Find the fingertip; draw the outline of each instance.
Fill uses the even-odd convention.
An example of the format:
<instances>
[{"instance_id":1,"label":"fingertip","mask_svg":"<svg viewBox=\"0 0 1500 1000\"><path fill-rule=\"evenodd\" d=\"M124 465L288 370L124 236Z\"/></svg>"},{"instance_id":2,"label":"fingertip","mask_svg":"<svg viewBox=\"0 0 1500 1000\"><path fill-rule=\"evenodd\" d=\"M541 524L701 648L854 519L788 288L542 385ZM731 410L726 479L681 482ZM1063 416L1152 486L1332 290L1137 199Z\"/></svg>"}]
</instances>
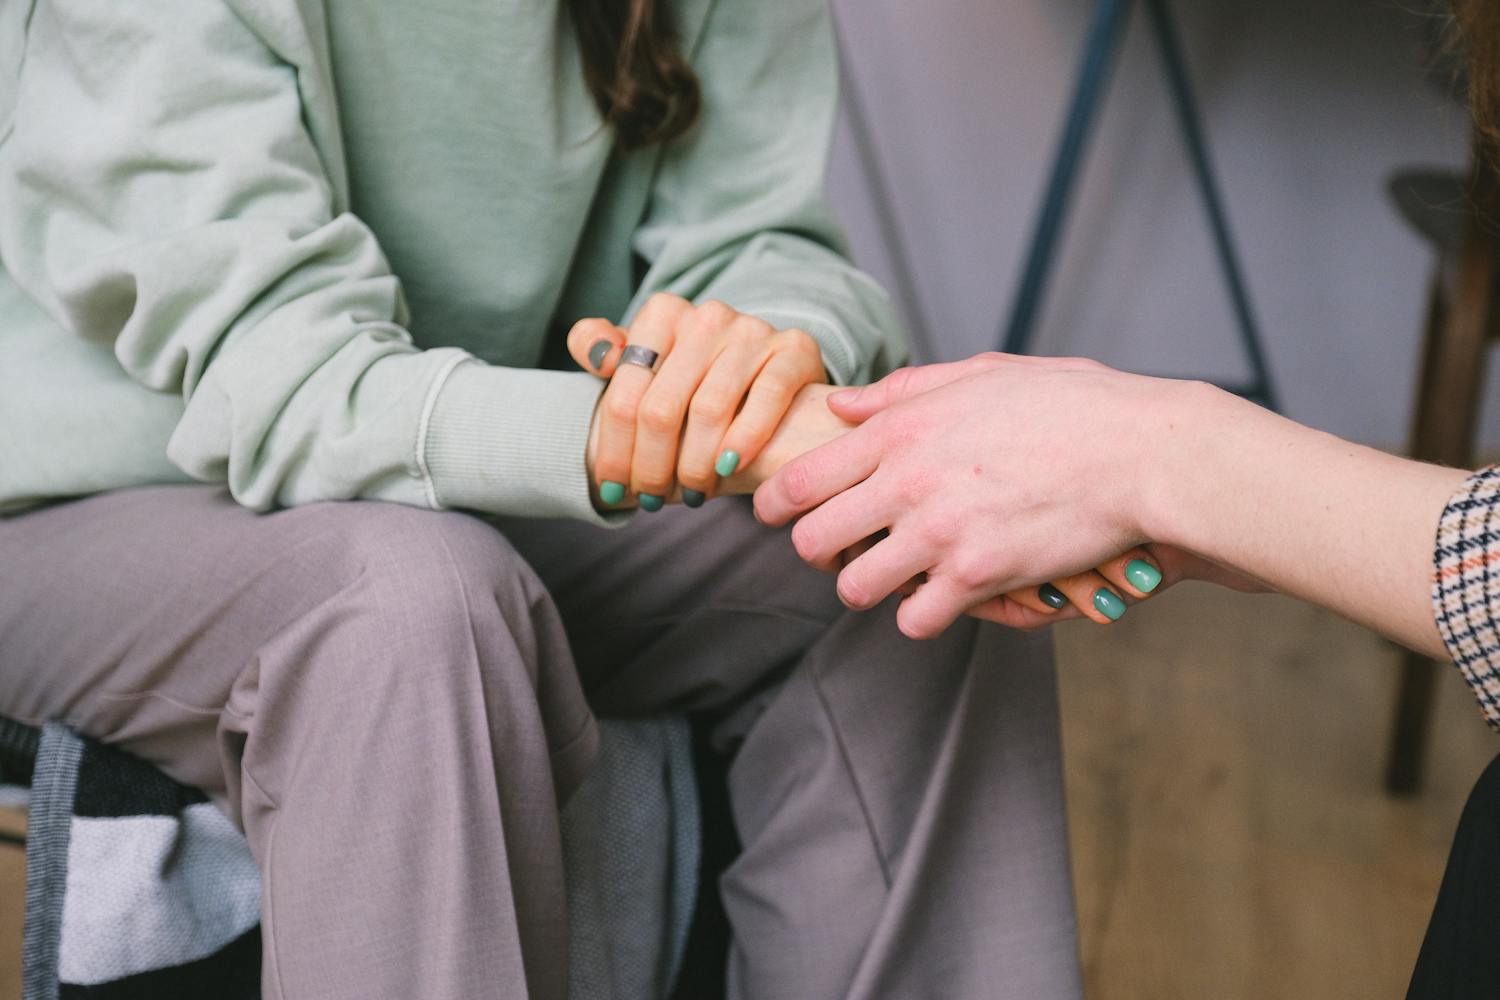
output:
<instances>
[{"instance_id":1,"label":"fingertip","mask_svg":"<svg viewBox=\"0 0 1500 1000\"><path fill-rule=\"evenodd\" d=\"M571 357L584 369L605 378L611 377L617 362L619 352L626 340L624 332L607 320L600 318L590 318L576 322L568 335L568 347Z\"/></svg>"},{"instance_id":2,"label":"fingertip","mask_svg":"<svg viewBox=\"0 0 1500 1000\"><path fill-rule=\"evenodd\" d=\"M928 638L911 620L909 615L905 615L898 611L897 620L897 626L902 635L909 639L916 641L922 641ZM901 609L905 608L910 599L902 602Z\"/></svg>"},{"instance_id":3,"label":"fingertip","mask_svg":"<svg viewBox=\"0 0 1500 1000\"><path fill-rule=\"evenodd\" d=\"M778 510L776 503L771 497L772 479L758 488L753 495L752 510L755 517L760 523L768 527L777 528L784 526L788 518Z\"/></svg>"},{"instance_id":4,"label":"fingertip","mask_svg":"<svg viewBox=\"0 0 1500 1000\"><path fill-rule=\"evenodd\" d=\"M839 390L826 396L825 404L838 415L843 416L855 410L863 394L863 387L853 387Z\"/></svg>"}]
</instances>

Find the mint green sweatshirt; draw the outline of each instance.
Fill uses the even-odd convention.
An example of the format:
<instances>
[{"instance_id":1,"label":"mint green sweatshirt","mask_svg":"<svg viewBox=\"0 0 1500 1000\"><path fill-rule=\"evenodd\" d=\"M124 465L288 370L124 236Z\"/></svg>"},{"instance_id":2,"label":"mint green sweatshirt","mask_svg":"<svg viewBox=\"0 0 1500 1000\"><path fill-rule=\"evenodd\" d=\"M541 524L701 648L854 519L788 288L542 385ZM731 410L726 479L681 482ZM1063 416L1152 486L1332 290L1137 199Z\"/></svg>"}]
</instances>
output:
<instances>
[{"instance_id":1,"label":"mint green sweatshirt","mask_svg":"<svg viewBox=\"0 0 1500 1000\"><path fill-rule=\"evenodd\" d=\"M329 499L374 498L425 507L593 519L583 454L600 383L587 373L547 369L574 319L601 315L623 322L654 291L721 300L781 327L800 327L817 339L836 382L868 381L897 363L904 349L885 294L848 263L821 191L836 102L830 20L821 0L679 0L675 20L703 87L704 115L691 134L665 147L620 154L583 86L576 43L559 0L3 0L0 24L0 509L133 484L198 480L225 484L239 502L257 510Z\"/></svg>"}]
</instances>

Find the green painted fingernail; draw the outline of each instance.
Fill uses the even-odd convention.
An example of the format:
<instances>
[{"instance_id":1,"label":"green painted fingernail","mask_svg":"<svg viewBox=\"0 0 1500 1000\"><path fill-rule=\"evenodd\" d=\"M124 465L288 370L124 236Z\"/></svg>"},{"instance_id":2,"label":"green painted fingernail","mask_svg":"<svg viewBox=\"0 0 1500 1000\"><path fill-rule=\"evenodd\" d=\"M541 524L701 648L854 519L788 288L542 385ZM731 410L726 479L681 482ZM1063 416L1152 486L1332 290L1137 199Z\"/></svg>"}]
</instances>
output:
<instances>
[{"instance_id":1,"label":"green painted fingernail","mask_svg":"<svg viewBox=\"0 0 1500 1000\"><path fill-rule=\"evenodd\" d=\"M1125 614L1127 609L1122 599L1112 591L1106 588L1102 588L1095 593L1093 600L1094 606L1102 613L1112 621L1117 621Z\"/></svg>"},{"instance_id":2,"label":"green painted fingernail","mask_svg":"<svg viewBox=\"0 0 1500 1000\"><path fill-rule=\"evenodd\" d=\"M718 458L715 464L715 472L722 477L731 476L739 466L740 458L739 453L733 450L725 450Z\"/></svg>"},{"instance_id":3,"label":"green painted fingernail","mask_svg":"<svg viewBox=\"0 0 1500 1000\"><path fill-rule=\"evenodd\" d=\"M706 500L706 494L693 489L683 488L682 493L682 499L684 504L688 507L693 508L697 508L702 506Z\"/></svg>"},{"instance_id":4,"label":"green painted fingernail","mask_svg":"<svg viewBox=\"0 0 1500 1000\"><path fill-rule=\"evenodd\" d=\"M1142 593L1151 593L1160 585L1162 578L1160 571L1149 563L1142 560L1137 559L1129 562L1125 568L1125 575L1129 583Z\"/></svg>"},{"instance_id":5,"label":"green painted fingernail","mask_svg":"<svg viewBox=\"0 0 1500 1000\"><path fill-rule=\"evenodd\" d=\"M1049 606L1055 609L1061 609L1068 603L1065 595L1052 584L1048 583L1038 588L1038 597Z\"/></svg>"},{"instance_id":6,"label":"green painted fingernail","mask_svg":"<svg viewBox=\"0 0 1500 1000\"><path fill-rule=\"evenodd\" d=\"M625 494L625 488L622 483L606 480L601 482L599 489L600 499L607 505L614 505L620 503Z\"/></svg>"},{"instance_id":7,"label":"green painted fingernail","mask_svg":"<svg viewBox=\"0 0 1500 1000\"><path fill-rule=\"evenodd\" d=\"M612 343L608 340L599 340L589 349L587 357L591 367L597 371L601 366L603 361L612 347Z\"/></svg>"},{"instance_id":8,"label":"green painted fingernail","mask_svg":"<svg viewBox=\"0 0 1500 1000\"><path fill-rule=\"evenodd\" d=\"M654 512L658 511L662 508L664 501L662 497L657 495L646 493L640 493L638 499L641 508L649 512Z\"/></svg>"}]
</instances>

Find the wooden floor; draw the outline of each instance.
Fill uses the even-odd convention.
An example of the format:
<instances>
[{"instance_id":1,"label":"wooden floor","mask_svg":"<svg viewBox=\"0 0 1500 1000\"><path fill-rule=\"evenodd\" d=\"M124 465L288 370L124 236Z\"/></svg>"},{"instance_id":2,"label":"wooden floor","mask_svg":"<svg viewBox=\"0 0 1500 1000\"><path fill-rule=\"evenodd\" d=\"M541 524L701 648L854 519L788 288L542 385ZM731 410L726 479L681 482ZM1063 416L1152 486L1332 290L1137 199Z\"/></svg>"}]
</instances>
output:
<instances>
[{"instance_id":1,"label":"wooden floor","mask_svg":"<svg viewBox=\"0 0 1500 1000\"><path fill-rule=\"evenodd\" d=\"M1455 674L1445 677L1427 790L1417 800L1391 801L1379 788L1397 654L1369 633L1286 599L1238 596L1191 585L1180 588L1107 629L1080 622L1058 629L1069 801L1083 955L1090 1000L1269 1000L1402 997L1458 814L1471 783L1500 744L1480 722L1470 696ZM18 959L23 872L19 851L0 847L0 1000L19 998Z\"/></svg>"},{"instance_id":2,"label":"wooden floor","mask_svg":"<svg viewBox=\"0 0 1500 1000\"><path fill-rule=\"evenodd\" d=\"M1396 650L1363 630L1283 597L1245 597L1199 585L1178 588L1107 629L1080 622L1058 628L1068 791L1083 960L1091 1000L1402 998L1464 797L1500 743L1486 728L1456 670L1444 676L1427 788L1416 800L1392 801L1380 788L1397 658Z\"/></svg>"},{"instance_id":3,"label":"wooden floor","mask_svg":"<svg viewBox=\"0 0 1500 1000\"><path fill-rule=\"evenodd\" d=\"M19 1000L21 993L20 955L25 875L24 851L8 844L0 844L0 1000ZM0 809L0 831L25 835L25 817L9 810Z\"/></svg>"}]
</instances>

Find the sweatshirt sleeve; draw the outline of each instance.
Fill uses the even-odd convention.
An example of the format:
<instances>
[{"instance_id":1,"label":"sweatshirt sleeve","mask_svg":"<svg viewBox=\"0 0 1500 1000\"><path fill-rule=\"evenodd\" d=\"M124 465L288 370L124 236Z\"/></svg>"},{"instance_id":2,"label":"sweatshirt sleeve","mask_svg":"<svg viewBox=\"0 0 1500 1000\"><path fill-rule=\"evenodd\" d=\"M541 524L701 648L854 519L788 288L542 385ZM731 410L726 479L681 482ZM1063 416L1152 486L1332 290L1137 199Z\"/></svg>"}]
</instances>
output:
<instances>
[{"instance_id":1,"label":"sweatshirt sleeve","mask_svg":"<svg viewBox=\"0 0 1500 1000\"><path fill-rule=\"evenodd\" d=\"M71 334L110 345L126 373L153 390L181 395L186 408L167 445L170 460L195 479L225 483L239 502L256 510L329 499L376 498L432 508L465 506L501 513L594 519L584 465L586 436L599 384L587 375L491 367L456 349L418 350L408 332L402 292L371 230L348 211L329 172L341 170L312 139L286 34L298 24L298 5L274 0L158 0L144 4L53 0L36 4L26 29L9 133L0 133L0 257L16 282Z\"/></svg>"},{"instance_id":2,"label":"sweatshirt sleeve","mask_svg":"<svg viewBox=\"0 0 1500 1000\"><path fill-rule=\"evenodd\" d=\"M842 384L871 381L905 361L907 347L898 321L883 289L849 262L845 242L823 194L837 100L837 66L830 18L824 0L719 0L710 12L692 60L702 85L703 113L694 129L664 152L647 213L635 236L635 250L650 266L631 310L656 291L670 291L695 301L717 299L781 328L798 327L819 341L831 379Z\"/></svg>"},{"instance_id":3,"label":"sweatshirt sleeve","mask_svg":"<svg viewBox=\"0 0 1500 1000\"><path fill-rule=\"evenodd\" d=\"M1446 648L1478 700L1482 714L1490 726L1500 731L1500 572L1495 572L1500 556L1500 465L1476 471L1451 497L1440 518L1435 545L1432 596L1436 624Z\"/></svg>"}]
</instances>

